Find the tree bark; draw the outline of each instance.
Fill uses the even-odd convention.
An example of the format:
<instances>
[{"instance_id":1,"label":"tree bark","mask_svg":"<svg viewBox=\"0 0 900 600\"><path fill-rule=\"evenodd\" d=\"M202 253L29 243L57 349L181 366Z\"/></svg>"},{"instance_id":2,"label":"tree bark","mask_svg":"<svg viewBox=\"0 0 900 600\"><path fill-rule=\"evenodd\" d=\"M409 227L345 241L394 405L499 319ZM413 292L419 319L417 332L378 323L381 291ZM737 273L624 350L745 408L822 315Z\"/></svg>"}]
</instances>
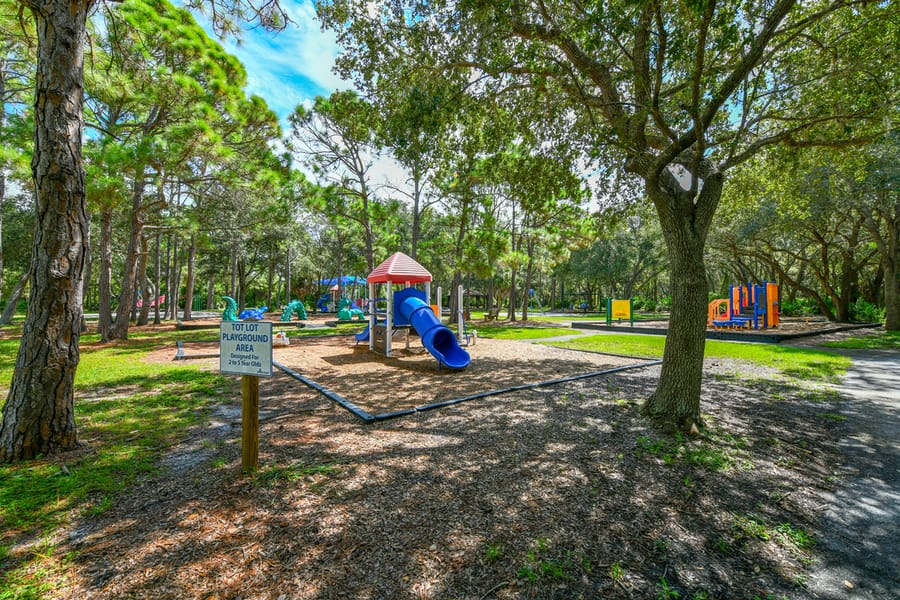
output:
<instances>
[{"instance_id":1,"label":"tree bark","mask_svg":"<svg viewBox=\"0 0 900 600\"><path fill-rule=\"evenodd\" d=\"M170 252L167 252L167 288L168 295L167 299L168 307L167 311L171 320L177 320L178 295L179 291L180 279L177 272L179 247L177 236L170 236Z\"/></svg>"},{"instance_id":2,"label":"tree bark","mask_svg":"<svg viewBox=\"0 0 900 600\"><path fill-rule=\"evenodd\" d=\"M83 270L88 237L84 171L81 152L83 121L83 50L87 15L92 2L75 0L34 0L29 3L35 18L38 41L35 101L35 139L32 169L34 179L36 224L30 272L31 286L27 313L15 368L0 427L0 462L15 461L73 448L77 443L74 409L74 377L80 357L79 346L83 296L82 287Z\"/></svg>"},{"instance_id":3,"label":"tree bark","mask_svg":"<svg viewBox=\"0 0 900 600\"><path fill-rule=\"evenodd\" d=\"M187 263L187 277L185 297L185 307L183 315L185 321L192 319L192 308L194 292L195 274L196 246L196 234L191 234Z\"/></svg>"},{"instance_id":4,"label":"tree bark","mask_svg":"<svg viewBox=\"0 0 900 600\"><path fill-rule=\"evenodd\" d=\"M100 342L109 342L109 333L112 319L111 296L112 245L112 225L113 211L111 207L102 207L101 212L100 271L99 275L98 324L98 329L101 337Z\"/></svg>"},{"instance_id":5,"label":"tree bark","mask_svg":"<svg viewBox=\"0 0 900 600\"><path fill-rule=\"evenodd\" d=\"M717 172L707 176L695 202L689 194L681 192L669 171L665 168L659 176L647 178L646 191L656 207L670 259L673 301L660 378L657 388L644 405L645 412L666 429L690 432L701 426L700 399L705 343L708 290L704 257L704 251L707 233L721 194L724 176Z\"/></svg>"},{"instance_id":6,"label":"tree bark","mask_svg":"<svg viewBox=\"0 0 900 600\"><path fill-rule=\"evenodd\" d=\"M155 270L154 275L155 283L154 287L157 300L154 304L154 325L160 325L160 303L158 299L161 291L161 269L160 234L158 230L155 236Z\"/></svg>"},{"instance_id":7,"label":"tree bark","mask_svg":"<svg viewBox=\"0 0 900 600\"><path fill-rule=\"evenodd\" d=\"M135 301L136 288L141 242L143 235L143 199L145 183L144 176L144 167L140 164L135 170L135 176L132 186L131 232L121 281L121 289L115 317L108 336L112 340L126 340L128 336L129 320Z\"/></svg>"},{"instance_id":8,"label":"tree bark","mask_svg":"<svg viewBox=\"0 0 900 600\"><path fill-rule=\"evenodd\" d=\"M175 244L176 250L173 251L173 275L172 298L172 319L178 321L178 307L181 301L181 288L183 261L183 257L184 249L178 247L178 240L176 237Z\"/></svg>"},{"instance_id":9,"label":"tree bark","mask_svg":"<svg viewBox=\"0 0 900 600\"><path fill-rule=\"evenodd\" d=\"M290 245L288 245L286 254L287 258L286 268L286 272L285 279L286 277L285 288L285 305L289 304L292 300L291 295L291 281L292 277L291 268L291 249Z\"/></svg>"},{"instance_id":10,"label":"tree bark","mask_svg":"<svg viewBox=\"0 0 900 600\"><path fill-rule=\"evenodd\" d=\"M81 333L86 333L88 328L84 313L84 309L85 299L89 297L89 289L91 280L92 260L90 249L90 229L91 213L87 212L88 221L87 226L89 234L86 242L85 259L85 264L83 272L82 285L82 304L81 327Z\"/></svg>"},{"instance_id":11,"label":"tree bark","mask_svg":"<svg viewBox=\"0 0 900 600\"><path fill-rule=\"evenodd\" d=\"M157 297L157 291L150 281L147 275L147 264L149 257L149 240L143 233L140 240L140 252L139 256L137 280L141 285L143 301L139 310L136 322L138 326L146 325L149 321L149 315L151 307L154 303Z\"/></svg>"},{"instance_id":12,"label":"tree bark","mask_svg":"<svg viewBox=\"0 0 900 600\"><path fill-rule=\"evenodd\" d=\"M9 297L5 308L0 319L0 325L6 325L11 324L24 288L29 278L29 273L27 270L20 278L15 285Z\"/></svg>"},{"instance_id":13,"label":"tree bark","mask_svg":"<svg viewBox=\"0 0 900 600\"><path fill-rule=\"evenodd\" d=\"M207 311L211 311L215 310L215 273L210 271L209 277L207 295Z\"/></svg>"}]
</instances>

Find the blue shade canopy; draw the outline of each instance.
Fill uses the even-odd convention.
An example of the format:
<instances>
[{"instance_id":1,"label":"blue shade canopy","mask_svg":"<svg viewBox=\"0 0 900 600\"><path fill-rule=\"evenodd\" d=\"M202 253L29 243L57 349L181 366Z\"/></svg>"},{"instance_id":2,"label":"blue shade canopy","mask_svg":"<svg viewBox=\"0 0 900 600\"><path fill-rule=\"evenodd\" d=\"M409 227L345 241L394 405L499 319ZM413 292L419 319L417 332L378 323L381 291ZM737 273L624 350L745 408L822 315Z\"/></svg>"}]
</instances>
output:
<instances>
[{"instance_id":1,"label":"blue shade canopy","mask_svg":"<svg viewBox=\"0 0 900 600\"><path fill-rule=\"evenodd\" d=\"M340 284L343 286L355 284L365 284L367 279L353 276L344 276L340 278ZM333 278L319 280L318 283L322 285L337 285L339 281L338 277L331 277Z\"/></svg>"}]
</instances>

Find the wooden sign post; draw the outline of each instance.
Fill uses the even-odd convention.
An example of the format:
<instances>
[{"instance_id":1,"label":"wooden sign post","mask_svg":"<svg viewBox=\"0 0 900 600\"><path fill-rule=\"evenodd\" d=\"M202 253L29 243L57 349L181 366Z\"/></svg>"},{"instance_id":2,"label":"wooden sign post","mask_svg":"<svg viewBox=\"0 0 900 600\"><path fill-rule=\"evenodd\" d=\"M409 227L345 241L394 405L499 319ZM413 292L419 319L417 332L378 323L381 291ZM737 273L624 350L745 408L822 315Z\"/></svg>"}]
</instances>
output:
<instances>
[{"instance_id":1,"label":"wooden sign post","mask_svg":"<svg viewBox=\"0 0 900 600\"><path fill-rule=\"evenodd\" d=\"M259 376L272 377L272 322L243 322L223 321L220 325L220 373L242 374L242 471L251 472L258 470L259 408Z\"/></svg>"}]
</instances>

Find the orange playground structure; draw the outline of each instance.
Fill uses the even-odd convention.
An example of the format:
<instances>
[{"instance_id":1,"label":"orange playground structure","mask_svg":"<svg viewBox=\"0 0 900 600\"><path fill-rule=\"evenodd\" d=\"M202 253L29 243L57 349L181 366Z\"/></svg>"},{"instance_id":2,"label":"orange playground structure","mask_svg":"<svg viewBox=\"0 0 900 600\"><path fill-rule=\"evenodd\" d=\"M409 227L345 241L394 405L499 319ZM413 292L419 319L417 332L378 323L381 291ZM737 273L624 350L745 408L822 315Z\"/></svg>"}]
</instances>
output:
<instances>
[{"instance_id":1,"label":"orange playground structure","mask_svg":"<svg viewBox=\"0 0 900 600\"><path fill-rule=\"evenodd\" d=\"M760 285L753 285L749 283L745 286L730 286L729 299L716 299L708 304L708 327L716 329L760 329L777 328L779 321L779 315L778 284L771 282L764 282Z\"/></svg>"}]
</instances>

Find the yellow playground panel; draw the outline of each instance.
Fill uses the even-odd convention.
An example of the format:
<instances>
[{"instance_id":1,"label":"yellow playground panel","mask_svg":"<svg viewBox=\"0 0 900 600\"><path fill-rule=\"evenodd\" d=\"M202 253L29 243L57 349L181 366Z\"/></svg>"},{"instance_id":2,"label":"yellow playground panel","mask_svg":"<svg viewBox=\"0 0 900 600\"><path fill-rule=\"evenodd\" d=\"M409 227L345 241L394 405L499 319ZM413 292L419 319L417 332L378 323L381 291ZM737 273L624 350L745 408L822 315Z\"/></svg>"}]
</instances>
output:
<instances>
[{"instance_id":1,"label":"yellow playground panel","mask_svg":"<svg viewBox=\"0 0 900 600\"><path fill-rule=\"evenodd\" d=\"M611 325L613 319L629 319L633 327L633 303L631 299L607 299L607 325Z\"/></svg>"}]
</instances>

